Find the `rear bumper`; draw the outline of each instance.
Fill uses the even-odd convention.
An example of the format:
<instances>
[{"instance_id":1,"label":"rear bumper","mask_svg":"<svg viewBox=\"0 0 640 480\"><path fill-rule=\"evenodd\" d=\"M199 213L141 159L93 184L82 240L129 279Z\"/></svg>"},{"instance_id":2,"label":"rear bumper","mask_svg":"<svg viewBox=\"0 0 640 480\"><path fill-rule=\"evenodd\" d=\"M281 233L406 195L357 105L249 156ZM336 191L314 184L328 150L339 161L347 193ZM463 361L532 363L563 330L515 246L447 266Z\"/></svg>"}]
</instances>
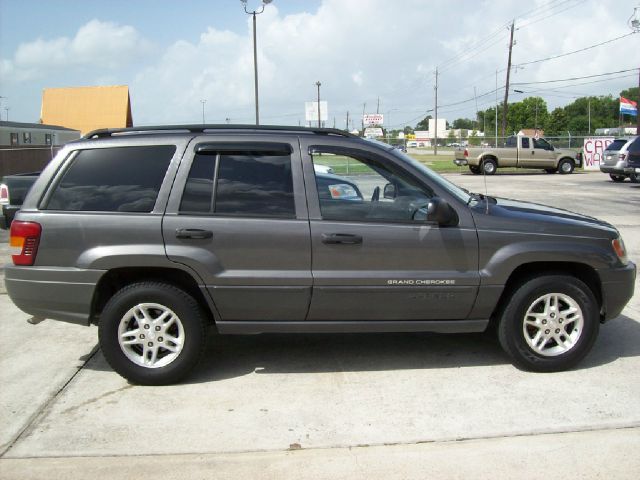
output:
<instances>
[{"instance_id":1,"label":"rear bumper","mask_svg":"<svg viewBox=\"0 0 640 480\"><path fill-rule=\"evenodd\" d=\"M73 323L88 325L95 287L105 271L70 268L36 267L21 267L5 265L5 282L8 295L17 307L30 315Z\"/></svg>"},{"instance_id":2,"label":"rear bumper","mask_svg":"<svg viewBox=\"0 0 640 480\"><path fill-rule=\"evenodd\" d=\"M458 158L454 159L454 163L459 166L464 166L468 165L468 160L466 159L456 159Z\"/></svg>"},{"instance_id":3,"label":"rear bumper","mask_svg":"<svg viewBox=\"0 0 640 480\"><path fill-rule=\"evenodd\" d=\"M598 271L602 285L604 322L620 315L622 311L634 294L634 290L636 274L636 267L633 262L629 262L629 264L622 268L601 270Z\"/></svg>"}]
</instances>

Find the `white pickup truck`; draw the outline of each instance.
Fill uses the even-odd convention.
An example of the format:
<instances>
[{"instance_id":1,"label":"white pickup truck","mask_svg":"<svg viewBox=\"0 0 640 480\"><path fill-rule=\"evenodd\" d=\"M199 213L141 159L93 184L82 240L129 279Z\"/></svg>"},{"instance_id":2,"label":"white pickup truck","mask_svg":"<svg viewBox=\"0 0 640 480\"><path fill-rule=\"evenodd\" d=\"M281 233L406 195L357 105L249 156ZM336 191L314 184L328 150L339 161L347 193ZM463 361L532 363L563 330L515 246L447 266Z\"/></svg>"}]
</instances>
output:
<instances>
[{"instance_id":1,"label":"white pickup truck","mask_svg":"<svg viewBox=\"0 0 640 480\"><path fill-rule=\"evenodd\" d=\"M572 173L576 167L582 166L582 154L568 149L557 149L545 139L525 136L511 136L506 139L505 146L496 148L490 147L456 149L454 163L459 166L468 165L471 172L475 174L484 173L488 175L494 174L498 168L514 167L536 169L543 169L548 173L559 172L563 174Z\"/></svg>"}]
</instances>

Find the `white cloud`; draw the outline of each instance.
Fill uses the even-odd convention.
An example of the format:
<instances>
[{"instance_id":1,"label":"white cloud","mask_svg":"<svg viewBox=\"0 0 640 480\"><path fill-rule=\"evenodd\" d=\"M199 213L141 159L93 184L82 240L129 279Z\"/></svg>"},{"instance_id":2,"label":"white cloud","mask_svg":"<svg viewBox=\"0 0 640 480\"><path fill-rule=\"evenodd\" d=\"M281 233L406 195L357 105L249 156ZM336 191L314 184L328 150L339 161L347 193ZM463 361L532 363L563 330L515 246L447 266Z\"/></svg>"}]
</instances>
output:
<instances>
[{"instance_id":1,"label":"white cloud","mask_svg":"<svg viewBox=\"0 0 640 480\"><path fill-rule=\"evenodd\" d=\"M123 26L110 22L102 22L98 20L92 20L80 28L73 38L63 37L47 40L39 38L31 42L22 44L17 48L13 60L2 60L14 74L12 79L19 82L50 75L54 71L82 67L90 67L105 70L114 70L126 66L151 50L150 42L145 39L131 26Z\"/></svg>"}]
</instances>

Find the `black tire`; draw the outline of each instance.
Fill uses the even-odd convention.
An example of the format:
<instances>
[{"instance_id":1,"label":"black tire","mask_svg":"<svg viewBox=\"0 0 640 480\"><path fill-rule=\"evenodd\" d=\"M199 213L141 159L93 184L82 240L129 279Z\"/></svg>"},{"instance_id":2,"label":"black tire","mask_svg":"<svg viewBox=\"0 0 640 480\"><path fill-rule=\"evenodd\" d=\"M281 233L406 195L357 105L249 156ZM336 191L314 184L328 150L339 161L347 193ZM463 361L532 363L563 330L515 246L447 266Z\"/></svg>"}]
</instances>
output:
<instances>
[{"instance_id":1,"label":"black tire","mask_svg":"<svg viewBox=\"0 0 640 480\"><path fill-rule=\"evenodd\" d=\"M625 175L621 175L611 174L610 175L611 180L617 183L623 182L625 179L626 178Z\"/></svg>"},{"instance_id":2,"label":"black tire","mask_svg":"<svg viewBox=\"0 0 640 480\"><path fill-rule=\"evenodd\" d=\"M487 158L482 161L482 172L487 175L494 175L497 169L497 161L492 158Z\"/></svg>"},{"instance_id":3,"label":"black tire","mask_svg":"<svg viewBox=\"0 0 640 480\"><path fill-rule=\"evenodd\" d=\"M542 372L552 372L570 369L586 356L592 347L597 337L599 329L599 307L593 293L588 286L575 277L557 274L530 278L514 291L508 300L500 316L498 328L498 335L501 346L510 357L516 366L526 370ZM535 320L541 324L533 326L529 323L525 330L526 315L529 309L539 305L543 296L557 294L563 299L571 299L582 311L582 325L578 331L579 321L567 317L566 321L562 316L568 311L561 308L570 304L559 301L560 310L550 310L549 319ZM535 350L528 342L538 343L535 334L539 331L544 343L540 346L546 354ZM563 346L548 336L559 332L558 338L571 343L570 347ZM565 330L570 329L569 334L577 337L571 340ZM546 313L532 313L532 315L546 316ZM565 347L567 351L554 352ZM527 341L527 336L535 336Z\"/></svg>"},{"instance_id":4,"label":"black tire","mask_svg":"<svg viewBox=\"0 0 640 480\"><path fill-rule=\"evenodd\" d=\"M631 182L634 183L640 183L640 176L634 172L629 175L629 177Z\"/></svg>"},{"instance_id":5,"label":"black tire","mask_svg":"<svg viewBox=\"0 0 640 480\"><path fill-rule=\"evenodd\" d=\"M545 172L549 174L555 174L557 171L557 169L553 168L549 168L545 169Z\"/></svg>"},{"instance_id":6,"label":"black tire","mask_svg":"<svg viewBox=\"0 0 640 480\"><path fill-rule=\"evenodd\" d=\"M481 169L479 166L469 165L469 169L471 172L471 173L476 175L481 173Z\"/></svg>"},{"instance_id":7,"label":"black tire","mask_svg":"<svg viewBox=\"0 0 640 480\"><path fill-rule=\"evenodd\" d=\"M559 164L558 165L558 172L562 174L568 174L573 173L573 172L575 168L575 164L573 160L566 158L562 160L561 160Z\"/></svg>"},{"instance_id":8,"label":"black tire","mask_svg":"<svg viewBox=\"0 0 640 480\"><path fill-rule=\"evenodd\" d=\"M133 383L143 385L164 385L178 382L190 373L200 359L206 343L205 315L202 309L193 297L184 291L172 285L153 282L141 282L124 287L109 300L100 317L99 328L99 343L106 360L115 371ZM147 346L155 345L158 365L152 368L135 362L131 357L144 363L143 358L154 362L152 352L147 350ZM127 335L131 341L136 340L135 344L130 346L121 346L119 339L123 332L139 331L141 336L137 334ZM148 316L139 319L133 316L133 308L143 306ZM174 313L177 320L167 322L166 331L164 321L159 314L164 312L170 319ZM147 331L142 327L145 321L151 325ZM170 343L173 337L182 341ZM146 319L158 321L154 325ZM138 342L138 338L145 338L144 342ZM169 351L174 348L177 352ZM166 338L160 336L164 333Z\"/></svg>"}]
</instances>

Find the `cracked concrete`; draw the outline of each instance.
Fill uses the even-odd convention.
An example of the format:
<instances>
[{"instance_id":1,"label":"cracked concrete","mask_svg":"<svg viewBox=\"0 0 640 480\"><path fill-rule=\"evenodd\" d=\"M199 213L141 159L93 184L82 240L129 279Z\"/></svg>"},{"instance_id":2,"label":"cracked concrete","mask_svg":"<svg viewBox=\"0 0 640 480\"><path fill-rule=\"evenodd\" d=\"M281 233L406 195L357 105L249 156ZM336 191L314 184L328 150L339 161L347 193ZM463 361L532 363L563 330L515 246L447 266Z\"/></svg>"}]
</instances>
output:
<instances>
[{"instance_id":1,"label":"cracked concrete","mask_svg":"<svg viewBox=\"0 0 640 480\"><path fill-rule=\"evenodd\" d=\"M603 327L592 354L574 371L552 374L531 374L513 368L490 334L445 336L432 334L255 336L249 337L211 336L205 359L187 383L166 387L133 387L110 370L100 352L91 355L97 336L96 329L47 321L32 327L4 294L0 298L0 353L0 413L2 418L0 478L93 478L150 477L160 471L170 478L288 478L426 478L540 478L582 477L635 478L640 470L640 403L640 302L637 294L620 318ZM633 260L640 260L639 185L614 184L599 174L572 175L569 190L566 176L517 174L488 177L488 194L537 201L597 216L620 227ZM474 191L485 191L481 176L451 175L452 180ZM6 242L6 232L0 232L0 242Z\"/></svg>"}]
</instances>

